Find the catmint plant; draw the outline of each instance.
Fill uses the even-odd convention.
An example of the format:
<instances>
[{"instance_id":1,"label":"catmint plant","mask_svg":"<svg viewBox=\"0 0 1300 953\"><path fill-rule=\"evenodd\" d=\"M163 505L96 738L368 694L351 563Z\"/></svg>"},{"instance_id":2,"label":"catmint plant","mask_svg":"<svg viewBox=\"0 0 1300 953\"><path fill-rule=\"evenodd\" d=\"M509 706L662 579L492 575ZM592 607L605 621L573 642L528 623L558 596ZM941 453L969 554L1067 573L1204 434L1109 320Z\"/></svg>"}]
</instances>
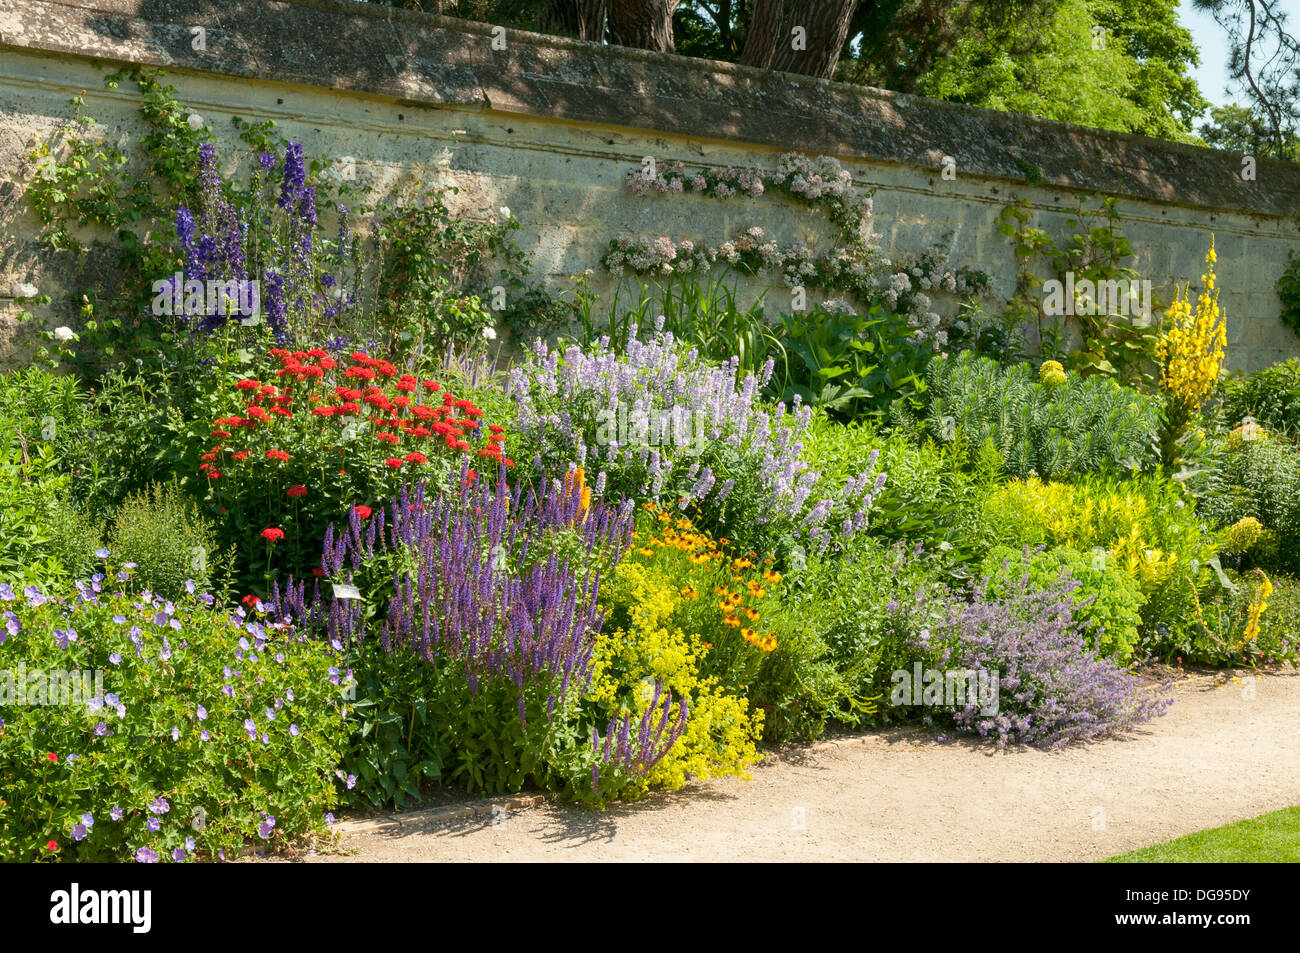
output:
<instances>
[{"instance_id":1,"label":"catmint plant","mask_svg":"<svg viewBox=\"0 0 1300 953\"><path fill-rule=\"evenodd\" d=\"M1002 597L991 597L987 580L975 587L970 600L957 596L933 609L928 628L920 628L915 647L925 652L938 668L972 671L982 678L995 673L1000 688L996 710L970 703L937 715L961 733L996 737L999 747L1021 742L1052 748L1119 732L1162 715L1174 701L1166 686L1148 691L1136 675L1103 658L1087 646L1085 635L1076 621L1074 591L1080 584L1066 572L1056 582L1041 590L1031 586L1027 574Z\"/></svg>"}]
</instances>

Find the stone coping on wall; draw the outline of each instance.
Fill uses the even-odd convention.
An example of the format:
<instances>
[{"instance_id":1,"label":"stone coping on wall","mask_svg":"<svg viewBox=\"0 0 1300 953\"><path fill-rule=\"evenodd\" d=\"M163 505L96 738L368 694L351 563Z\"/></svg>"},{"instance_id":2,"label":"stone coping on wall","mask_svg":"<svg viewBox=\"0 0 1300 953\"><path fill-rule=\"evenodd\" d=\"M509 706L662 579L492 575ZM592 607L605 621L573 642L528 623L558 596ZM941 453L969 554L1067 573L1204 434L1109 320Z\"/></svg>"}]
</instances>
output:
<instances>
[{"instance_id":1,"label":"stone coping on wall","mask_svg":"<svg viewBox=\"0 0 1300 953\"><path fill-rule=\"evenodd\" d=\"M958 174L1113 194L1174 204L1288 218L1300 217L1300 164L1259 159L1254 181L1243 181L1241 155L737 65L552 37L348 0L0 0L0 47L356 92L429 107L487 110L711 140L738 142L939 170L946 156L953 157ZM193 50L193 28L204 29L206 50Z\"/></svg>"}]
</instances>

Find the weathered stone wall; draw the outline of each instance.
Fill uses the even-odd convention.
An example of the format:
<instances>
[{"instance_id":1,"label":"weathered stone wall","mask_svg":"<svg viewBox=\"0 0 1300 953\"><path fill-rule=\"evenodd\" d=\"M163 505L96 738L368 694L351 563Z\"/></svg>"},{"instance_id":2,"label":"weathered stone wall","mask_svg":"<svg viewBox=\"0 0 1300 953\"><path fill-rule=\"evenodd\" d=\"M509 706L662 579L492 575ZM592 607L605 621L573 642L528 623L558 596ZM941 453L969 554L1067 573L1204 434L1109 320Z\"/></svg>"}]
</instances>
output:
<instances>
[{"instance_id":1,"label":"weathered stone wall","mask_svg":"<svg viewBox=\"0 0 1300 953\"><path fill-rule=\"evenodd\" d=\"M357 179L383 193L408 176L461 186L456 200L471 214L489 215L505 204L521 219L520 244L532 252L534 275L554 286L599 261L611 238L665 234L714 244L755 223L784 242L798 238L824 249L834 233L821 214L771 194L756 200L629 194L622 178L646 156L696 165L767 167L788 149L835 155L860 187L875 189L875 221L886 251L897 258L943 243L955 264L975 266L993 275L996 295L1010 294L1015 270L1009 244L992 223L1013 195L1030 199L1041 226L1060 236L1074 195L1100 190L1119 196L1124 230L1137 252L1136 266L1167 300L1174 281L1197 280L1211 231L1216 235L1222 301L1229 316L1230 365L1251 370L1300 352L1300 340L1281 324L1275 288L1290 249L1300 249L1300 166L1262 160L1254 182L1240 179L1241 156L740 67L511 32L503 49L493 49L492 27L356 3L315 0L276 3L241 0L0 0L0 314L16 310L5 296L15 281L33 281L56 298L41 317L67 324L78 288L63 286L68 264L35 247L38 224L22 196L33 170L23 157L70 116L69 98L85 90L86 110L105 139L121 142L141 132L134 90L107 91L92 61L163 66L182 99L233 145L232 116L273 120L315 158L356 157ZM192 27L206 28L207 51L191 49ZM940 176L943 156L955 159L956 180Z\"/></svg>"}]
</instances>

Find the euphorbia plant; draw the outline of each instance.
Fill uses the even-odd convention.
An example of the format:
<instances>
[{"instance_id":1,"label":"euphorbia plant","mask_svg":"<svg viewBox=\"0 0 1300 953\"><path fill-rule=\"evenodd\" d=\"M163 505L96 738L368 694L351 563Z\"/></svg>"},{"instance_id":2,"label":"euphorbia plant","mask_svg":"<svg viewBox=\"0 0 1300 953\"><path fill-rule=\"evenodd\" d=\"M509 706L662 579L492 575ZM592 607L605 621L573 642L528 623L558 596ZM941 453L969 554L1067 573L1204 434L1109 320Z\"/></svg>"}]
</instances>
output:
<instances>
[{"instance_id":1,"label":"euphorbia plant","mask_svg":"<svg viewBox=\"0 0 1300 953\"><path fill-rule=\"evenodd\" d=\"M290 351L278 348L271 352L280 365L266 381L251 377L236 381L227 396L227 413L215 419L212 442L197 464L207 482L209 502L225 517L228 531L240 544L245 580L260 581L274 569L300 572L318 563L320 541L329 522L344 518L352 505L388 501L403 483L431 483L442 488L463 479L476 480L473 464L515 466L505 455L503 427L483 422L484 412L469 399L459 398L437 381L399 370L393 363L358 352L338 359L322 349ZM277 529L272 566L259 564L268 549L264 530Z\"/></svg>"}]
</instances>

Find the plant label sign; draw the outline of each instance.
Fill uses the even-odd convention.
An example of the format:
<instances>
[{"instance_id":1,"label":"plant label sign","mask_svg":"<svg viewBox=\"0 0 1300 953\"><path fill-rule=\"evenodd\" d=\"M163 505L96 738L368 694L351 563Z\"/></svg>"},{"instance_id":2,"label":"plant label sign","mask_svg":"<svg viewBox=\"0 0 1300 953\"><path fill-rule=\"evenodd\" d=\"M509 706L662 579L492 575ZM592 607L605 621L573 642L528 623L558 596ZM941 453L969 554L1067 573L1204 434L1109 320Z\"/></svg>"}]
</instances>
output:
<instances>
[{"instance_id":1,"label":"plant label sign","mask_svg":"<svg viewBox=\"0 0 1300 953\"><path fill-rule=\"evenodd\" d=\"M333 585L333 595L336 600L360 600L362 597L359 589L355 586L346 584L337 583Z\"/></svg>"}]
</instances>

